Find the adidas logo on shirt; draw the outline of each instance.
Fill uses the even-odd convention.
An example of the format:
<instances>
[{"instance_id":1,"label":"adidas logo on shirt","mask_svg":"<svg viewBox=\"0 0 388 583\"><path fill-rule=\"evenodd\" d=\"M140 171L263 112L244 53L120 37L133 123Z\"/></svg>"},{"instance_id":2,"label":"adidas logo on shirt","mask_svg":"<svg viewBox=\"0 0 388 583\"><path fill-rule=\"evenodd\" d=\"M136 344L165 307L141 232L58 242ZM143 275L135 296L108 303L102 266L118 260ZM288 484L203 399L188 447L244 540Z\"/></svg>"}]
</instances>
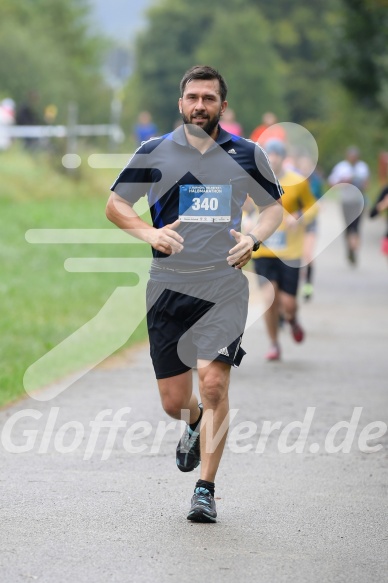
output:
<instances>
[{"instance_id":1,"label":"adidas logo on shirt","mask_svg":"<svg viewBox=\"0 0 388 583\"><path fill-rule=\"evenodd\" d=\"M233 149L231 149L226 153L231 154L236 154L238 153L234 150L236 149L231 148Z\"/></svg>"}]
</instances>

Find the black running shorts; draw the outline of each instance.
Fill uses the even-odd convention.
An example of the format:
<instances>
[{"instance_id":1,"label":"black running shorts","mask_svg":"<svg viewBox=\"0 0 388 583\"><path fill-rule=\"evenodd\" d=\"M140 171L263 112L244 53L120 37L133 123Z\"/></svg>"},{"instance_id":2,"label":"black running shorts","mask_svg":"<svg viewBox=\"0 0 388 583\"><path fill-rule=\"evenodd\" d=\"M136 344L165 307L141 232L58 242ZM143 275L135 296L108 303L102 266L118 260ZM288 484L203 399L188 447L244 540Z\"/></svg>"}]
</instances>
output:
<instances>
[{"instance_id":1,"label":"black running shorts","mask_svg":"<svg viewBox=\"0 0 388 583\"><path fill-rule=\"evenodd\" d=\"M358 234L361 220L362 216L362 211L357 217L357 212L359 212L360 205L358 202L354 203L350 202L342 202L342 208L343 214L346 226L345 233L346 235L353 234Z\"/></svg>"},{"instance_id":2,"label":"black running shorts","mask_svg":"<svg viewBox=\"0 0 388 583\"><path fill-rule=\"evenodd\" d=\"M232 274L212 280L190 283L168 283L150 280L147 286L147 323L150 342L150 352L157 380L178 375L196 367L198 359L221 361L234 366L238 366L246 352L240 346L246 321L249 295L247 279L241 270L231 269Z\"/></svg>"},{"instance_id":3,"label":"black running shorts","mask_svg":"<svg viewBox=\"0 0 388 583\"><path fill-rule=\"evenodd\" d=\"M260 285L267 283L267 280L277 283L279 290L283 291L293 296L297 296L299 277L300 260L288 260L286 264L280 259L276 257L260 257L253 260L256 273L259 275L259 279Z\"/></svg>"}]
</instances>

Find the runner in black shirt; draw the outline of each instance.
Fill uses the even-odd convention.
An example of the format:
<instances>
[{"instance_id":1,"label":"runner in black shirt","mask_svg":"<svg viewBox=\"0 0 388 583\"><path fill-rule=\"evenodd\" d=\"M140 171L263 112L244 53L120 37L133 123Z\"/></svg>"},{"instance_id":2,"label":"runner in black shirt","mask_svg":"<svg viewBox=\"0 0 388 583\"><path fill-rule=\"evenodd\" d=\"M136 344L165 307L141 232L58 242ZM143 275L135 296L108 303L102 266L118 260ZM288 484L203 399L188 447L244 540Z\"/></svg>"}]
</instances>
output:
<instances>
[{"instance_id":1,"label":"runner in black shirt","mask_svg":"<svg viewBox=\"0 0 388 583\"><path fill-rule=\"evenodd\" d=\"M186 409L187 427L177 447L176 462L182 472L192 471L201 462L201 478L196 484L188 519L203 522L215 522L214 481L226 440L228 412L228 390L231 365L238 366L245 352L240 348L247 314L248 292L247 280L240 269L250 260L252 251L275 231L282 219L282 208L278 201L282 191L261 148L248 140L229 134L220 128L219 121L227 106L225 81L217 71L207 66L196 66L186 72L180 84L181 96L178 103L183 122L173 133L148 141L139 148L112 187L113 192L107 204L107 216L114 223L152 246L153 258L147 292L147 321L152 359L164 410L173 418L181 419ZM261 209L258 223L248 236L240 233L242 208L248 193ZM132 205L147 193L153 226L140 219ZM192 368L198 368L200 405L192 390ZM218 434L222 439L213 447L212 438ZM213 424L211 433L205 429L205 423Z\"/></svg>"}]
</instances>

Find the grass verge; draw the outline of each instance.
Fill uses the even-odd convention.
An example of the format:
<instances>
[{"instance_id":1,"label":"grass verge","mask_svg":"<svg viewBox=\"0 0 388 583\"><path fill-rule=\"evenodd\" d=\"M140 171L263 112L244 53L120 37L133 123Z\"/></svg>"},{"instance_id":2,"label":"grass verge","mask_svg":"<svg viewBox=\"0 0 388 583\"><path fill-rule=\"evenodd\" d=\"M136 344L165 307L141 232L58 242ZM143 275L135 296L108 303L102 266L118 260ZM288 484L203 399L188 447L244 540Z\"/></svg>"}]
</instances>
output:
<instances>
[{"instance_id":1,"label":"grass verge","mask_svg":"<svg viewBox=\"0 0 388 583\"><path fill-rule=\"evenodd\" d=\"M64 270L64 261L70 257L117 257L150 258L149 248L145 245L67 244L29 244L24 235L30 229L115 229L105 217L105 206L111 184L118 171L91 170L84 161L80 173L70 176L59 170L60 164L45 153L27 154L15 146L12 150L0 154L1 198L0 261L1 268L0 291L2 317L0 321L0 406L24 395L23 378L26 370L40 359L41 365L31 384L37 388L85 366L118 349L117 342L112 339L113 331L104 338L102 320L98 328L81 337L77 331L94 319L118 287L128 289L128 302L117 307L114 319L127 322L130 329L135 317L139 322L139 314L145 313L143 286L137 284L138 278L130 273L75 273ZM127 347L147 337L145 323L143 318L123 346ZM66 344L69 350L57 351L55 360L44 357L60 344Z\"/></svg>"}]
</instances>

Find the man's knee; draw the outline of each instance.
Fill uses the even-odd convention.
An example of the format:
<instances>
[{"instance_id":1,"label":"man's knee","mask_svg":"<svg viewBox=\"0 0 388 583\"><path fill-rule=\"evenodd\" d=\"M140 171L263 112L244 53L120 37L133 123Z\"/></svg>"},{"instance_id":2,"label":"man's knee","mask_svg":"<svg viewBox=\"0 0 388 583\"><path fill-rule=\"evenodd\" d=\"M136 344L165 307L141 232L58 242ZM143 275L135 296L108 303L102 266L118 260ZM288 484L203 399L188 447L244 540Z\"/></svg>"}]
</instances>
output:
<instances>
[{"instance_id":1,"label":"man's knee","mask_svg":"<svg viewBox=\"0 0 388 583\"><path fill-rule=\"evenodd\" d=\"M200 387L201 397L204 402L209 406L213 407L217 406L220 402L228 397L229 371L222 370L212 368L204 373L201 379Z\"/></svg>"},{"instance_id":2,"label":"man's knee","mask_svg":"<svg viewBox=\"0 0 388 583\"><path fill-rule=\"evenodd\" d=\"M192 388L191 371L189 373L185 373L177 376L158 380L158 384L162 406L165 412L170 416L176 419L181 419L181 411L189 408L190 400L192 392Z\"/></svg>"},{"instance_id":3,"label":"man's knee","mask_svg":"<svg viewBox=\"0 0 388 583\"><path fill-rule=\"evenodd\" d=\"M291 317L294 315L297 305L296 297L290 294L283 292L282 293L282 306L286 316L290 316Z\"/></svg>"},{"instance_id":4,"label":"man's knee","mask_svg":"<svg viewBox=\"0 0 388 583\"><path fill-rule=\"evenodd\" d=\"M187 405L180 396L174 395L176 396L168 395L163 395L161 399L163 408L166 413L170 416L177 419L181 419L181 412Z\"/></svg>"}]
</instances>

